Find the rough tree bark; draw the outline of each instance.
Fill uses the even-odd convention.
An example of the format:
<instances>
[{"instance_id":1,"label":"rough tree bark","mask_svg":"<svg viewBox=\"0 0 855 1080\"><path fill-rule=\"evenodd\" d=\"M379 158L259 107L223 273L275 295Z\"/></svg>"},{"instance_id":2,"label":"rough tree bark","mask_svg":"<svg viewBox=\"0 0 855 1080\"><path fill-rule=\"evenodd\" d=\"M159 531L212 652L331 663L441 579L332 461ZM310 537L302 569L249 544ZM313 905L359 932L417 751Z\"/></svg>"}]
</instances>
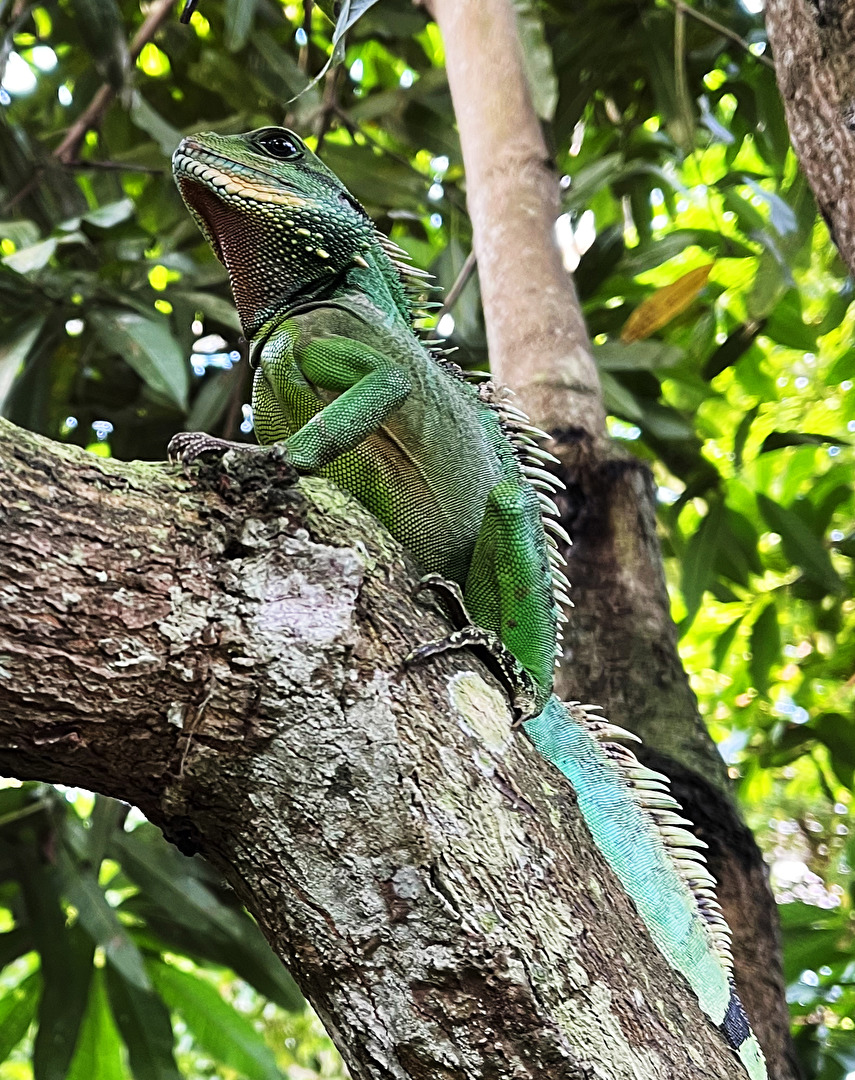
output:
<instances>
[{"instance_id":1,"label":"rough tree bark","mask_svg":"<svg viewBox=\"0 0 855 1080\"><path fill-rule=\"evenodd\" d=\"M11 775L85 786L135 803L183 849L202 852L230 881L325 1022L357 1080L505 1080L604 1077L627 1080L742 1077L741 1067L683 985L652 947L636 914L592 845L562 780L511 727L503 697L473 656L460 656L404 673L401 660L415 643L442 630L438 616L411 599L416 578L403 553L355 503L320 480L296 480L275 455L243 456L204 468L200 483L189 482L168 466L107 461L0 424L0 769Z\"/></svg>"},{"instance_id":2,"label":"rough tree bark","mask_svg":"<svg viewBox=\"0 0 855 1080\"><path fill-rule=\"evenodd\" d=\"M784 102L792 143L836 244L851 273L855 274L855 75L855 2L851 0L769 0L766 11L767 32L773 49L777 82Z\"/></svg>"},{"instance_id":3,"label":"rough tree bark","mask_svg":"<svg viewBox=\"0 0 855 1080\"><path fill-rule=\"evenodd\" d=\"M554 223L560 211L557 181L526 84L511 0L429 0L444 37L448 72L462 146L492 370L517 391L535 423L552 433L568 495L557 499L574 546L567 554L575 608L565 635L565 659L558 690L566 697L599 703L614 722L636 731L645 739L647 761L675 779L675 791L700 835L710 844L709 863L719 883L720 900L734 934L736 978L775 1080L793 1080L800 1075L790 1036L775 906L760 851L736 812L725 767L707 732L678 655L656 531L654 489L647 465L617 449L605 436L604 407L592 351L571 276L564 271L554 236ZM495 78L496 58L501 57L501 80Z\"/></svg>"}]
</instances>

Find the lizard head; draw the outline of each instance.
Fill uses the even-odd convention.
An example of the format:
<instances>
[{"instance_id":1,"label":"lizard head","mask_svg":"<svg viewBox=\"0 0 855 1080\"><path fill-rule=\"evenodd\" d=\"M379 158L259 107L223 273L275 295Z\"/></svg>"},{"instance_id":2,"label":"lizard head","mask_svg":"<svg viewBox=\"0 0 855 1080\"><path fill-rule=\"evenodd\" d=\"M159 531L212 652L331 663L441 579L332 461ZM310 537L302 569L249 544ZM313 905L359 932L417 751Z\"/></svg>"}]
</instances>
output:
<instances>
[{"instance_id":1,"label":"lizard head","mask_svg":"<svg viewBox=\"0 0 855 1080\"><path fill-rule=\"evenodd\" d=\"M336 177L296 134L286 129L269 127L238 135L198 134L184 138L173 155L173 170L180 193L217 257L226 265L243 327L250 335L285 306L324 296L352 266L364 264L364 256L376 243L376 231L367 214Z\"/></svg>"}]
</instances>

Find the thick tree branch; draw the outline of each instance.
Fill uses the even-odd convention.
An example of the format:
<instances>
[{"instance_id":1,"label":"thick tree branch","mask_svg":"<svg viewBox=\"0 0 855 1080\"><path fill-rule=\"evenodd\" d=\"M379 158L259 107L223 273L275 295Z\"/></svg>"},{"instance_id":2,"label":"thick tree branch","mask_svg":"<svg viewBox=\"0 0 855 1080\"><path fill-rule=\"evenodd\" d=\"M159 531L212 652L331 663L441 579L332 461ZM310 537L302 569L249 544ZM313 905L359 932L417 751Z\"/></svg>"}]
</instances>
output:
<instances>
[{"instance_id":1,"label":"thick tree branch","mask_svg":"<svg viewBox=\"0 0 855 1080\"><path fill-rule=\"evenodd\" d=\"M357 1080L604 1077L629 1078L741 1077L740 1066L659 955L580 824L563 781L510 726L504 700L471 655L403 675L400 660L414 643L442 628L437 616L409 599L415 580L399 549L359 507L318 479L298 482L275 456L244 456L202 469L206 490L159 465L105 461L0 424L0 768L16 776L81 784L136 803L182 847L205 853L233 884L328 1026Z\"/></svg>"}]
</instances>

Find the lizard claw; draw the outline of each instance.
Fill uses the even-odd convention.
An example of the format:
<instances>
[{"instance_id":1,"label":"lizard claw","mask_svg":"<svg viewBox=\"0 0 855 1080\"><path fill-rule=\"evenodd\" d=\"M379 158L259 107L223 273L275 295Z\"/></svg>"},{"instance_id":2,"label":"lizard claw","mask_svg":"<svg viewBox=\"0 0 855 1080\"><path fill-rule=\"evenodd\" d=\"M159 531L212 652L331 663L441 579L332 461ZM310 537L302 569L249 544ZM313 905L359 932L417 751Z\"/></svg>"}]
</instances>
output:
<instances>
[{"instance_id":1,"label":"lizard claw","mask_svg":"<svg viewBox=\"0 0 855 1080\"><path fill-rule=\"evenodd\" d=\"M469 648L479 650L487 664L502 682L510 698L515 718L513 726L517 727L538 713L537 690L530 676L495 634L475 625L471 624L452 632L444 638L425 643L411 651L404 659L405 666L412 666L445 652Z\"/></svg>"},{"instance_id":2,"label":"lizard claw","mask_svg":"<svg viewBox=\"0 0 855 1080\"><path fill-rule=\"evenodd\" d=\"M251 444L241 443L220 439L202 432L182 432L175 435L170 441L167 448L169 462L182 464L186 476L190 464L202 455L216 453L221 455L230 450L237 450L247 452L257 451L261 448Z\"/></svg>"},{"instance_id":3,"label":"lizard claw","mask_svg":"<svg viewBox=\"0 0 855 1080\"><path fill-rule=\"evenodd\" d=\"M437 573L430 573L421 578L416 589L416 595L432 592L436 595L457 630L460 630L474 625L465 605L465 600L460 586L455 582L446 579Z\"/></svg>"}]
</instances>

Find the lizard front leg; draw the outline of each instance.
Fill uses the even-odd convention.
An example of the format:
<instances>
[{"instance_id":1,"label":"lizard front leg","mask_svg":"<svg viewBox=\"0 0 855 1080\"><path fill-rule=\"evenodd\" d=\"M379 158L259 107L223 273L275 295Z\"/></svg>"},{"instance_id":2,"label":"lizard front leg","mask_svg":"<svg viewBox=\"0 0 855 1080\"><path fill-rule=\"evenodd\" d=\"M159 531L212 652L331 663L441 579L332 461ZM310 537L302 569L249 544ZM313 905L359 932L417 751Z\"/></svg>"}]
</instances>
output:
<instances>
[{"instance_id":1,"label":"lizard front leg","mask_svg":"<svg viewBox=\"0 0 855 1080\"><path fill-rule=\"evenodd\" d=\"M299 331L286 325L281 331L271 337L262 349L253 394L253 401L258 438L265 443L284 438L289 462L301 471L315 472L357 446L405 401L411 390L410 377L404 369L364 343L342 336L317 337L301 345Z\"/></svg>"},{"instance_id":2,"label":"lizard front leg","mask_svg":"<svg viewBox=\"0 0 855 1080\"><path fill-rule=\"evenodd\" d=\"M314 472L356 446L404 402L411 389L408 373L362 342L334 335L300 344L300 331L287 320L277 331L269 336L261 349L253 387L253 403L256 433L262 446L224 440L199 432L178 433L168 444L169 460L179 460L186 467L200 455L234 450L257 453L273 443L283 444L288 462L301 472ZM326 403L319 395L325 392L338 395Z\"/></svg>"}]
</instances>

